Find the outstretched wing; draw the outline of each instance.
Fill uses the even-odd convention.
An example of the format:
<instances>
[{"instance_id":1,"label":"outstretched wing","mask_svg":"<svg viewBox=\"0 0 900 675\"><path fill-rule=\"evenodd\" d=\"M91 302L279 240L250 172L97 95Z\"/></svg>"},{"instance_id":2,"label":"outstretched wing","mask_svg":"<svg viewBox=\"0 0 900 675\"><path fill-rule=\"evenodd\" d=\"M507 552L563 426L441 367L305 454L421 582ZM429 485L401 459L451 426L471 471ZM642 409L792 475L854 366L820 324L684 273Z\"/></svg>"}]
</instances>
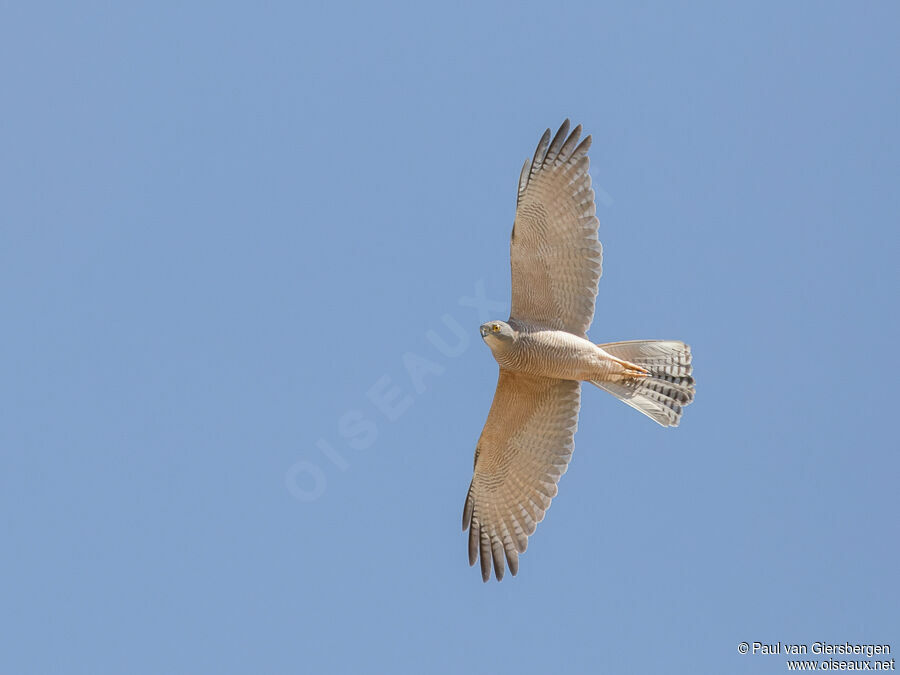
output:
<instances>
[{"instance_id":1,"label":"outstretched wing","mask_svg":"<svg viewBox=\"0 0 900 675\"><path fill-rule=\"evenodd\" d=\"M598 281L601 275L602 248L597 235L598 226L587 153L591 143L590 135L579 142L581 126L577 126L569 136L569 120L565 120L551 142L549 129L543 134L532 160L527 160L520 175L516 216L510 245L512 280L511 318L569 332L584 337L593 317Z\"/></svg>"},{"instance_id":2,"label":"outstretched wing","mask_svg":"<svg viewBox=\"0 0 900 675\"><path fill-rule=\"evenodd\" d=\"M474 565L480 553L483 581L490 579L492 561L496 578L502 580L507 562L513 575L518 571L518 554L526 550L528 539L544 515L557 491L557 481L566 470L573 451L580 400L580 382L532 376L513 372L501 368L497 387L488 418L476 448L473 479L466 498L463 515L463 530L469 529L468 552L470 565Z\"/></svg>"}]
</instances>

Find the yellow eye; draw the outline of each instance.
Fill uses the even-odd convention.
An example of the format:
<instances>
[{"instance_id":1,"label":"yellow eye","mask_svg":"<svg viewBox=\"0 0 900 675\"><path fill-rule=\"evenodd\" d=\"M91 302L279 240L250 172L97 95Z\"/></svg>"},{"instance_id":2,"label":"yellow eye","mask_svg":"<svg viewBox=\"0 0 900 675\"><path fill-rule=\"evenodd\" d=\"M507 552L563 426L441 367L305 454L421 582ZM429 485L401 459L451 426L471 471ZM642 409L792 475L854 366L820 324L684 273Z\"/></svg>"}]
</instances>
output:
<instances>
[{"instance_id":1,"label":"yellow eye","mask_svg":"<svg viewBox=\"0 0 900 675\"><path fill-rule=\"evenodd\" d=\"M493 324L491 328L494 333L495 331L495 333L500 331L500 326L497 324Z\"/></svg>"}]
</instances>

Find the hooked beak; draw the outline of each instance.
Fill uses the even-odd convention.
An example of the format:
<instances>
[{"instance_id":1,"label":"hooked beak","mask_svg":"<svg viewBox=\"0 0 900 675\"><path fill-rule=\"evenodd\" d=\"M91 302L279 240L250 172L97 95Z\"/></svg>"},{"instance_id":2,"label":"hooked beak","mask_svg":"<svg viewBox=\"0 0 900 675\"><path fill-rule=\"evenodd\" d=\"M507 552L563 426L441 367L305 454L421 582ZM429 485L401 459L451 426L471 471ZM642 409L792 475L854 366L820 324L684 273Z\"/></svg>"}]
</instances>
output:
<instances>
[{"instance_id":1,"label":"hooked beak","mask_svg":"<svg viewBox=\"0 0 900 675\"><path fill-rule=\"evenodd\" d=\"M483 325L480 328L480 333L482 337L482 338L486 337L489 331L488 327Z\"/></svg>"}]
</instances>

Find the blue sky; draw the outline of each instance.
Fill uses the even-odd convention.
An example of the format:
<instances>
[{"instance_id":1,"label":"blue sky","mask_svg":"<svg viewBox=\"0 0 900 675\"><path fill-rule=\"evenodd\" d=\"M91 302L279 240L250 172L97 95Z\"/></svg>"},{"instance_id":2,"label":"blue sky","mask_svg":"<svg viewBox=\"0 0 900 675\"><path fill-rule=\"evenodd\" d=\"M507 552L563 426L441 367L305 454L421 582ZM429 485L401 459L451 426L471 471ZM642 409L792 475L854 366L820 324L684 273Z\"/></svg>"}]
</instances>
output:
<instances>
[{"instance_id":1,"label":"blue sky","mask_svg":"<svg viewBox=\"0 0 900 675\"><path fill-rule=\"evenodd\" d=\"M619 3L507 4L169 3L6 4L0 22L4 114L0 132L0 295L5 321L0 355L1 669L8 673L551 672L783 672L783 658L737 653L740 641L900 643L896 402L900 115L896 3ZM486 299L494 319L508 313L508 246L518 173L542 132L569 117L593 135L592 168L606 259L591 338L680 338L692 344L699 392L678 430L664 430L601 391L586 387L573 462L515 577L484 585L467 563L460 517L475 446L493 394L498 369L477 333Z\"/></svg>"}]
</instances>

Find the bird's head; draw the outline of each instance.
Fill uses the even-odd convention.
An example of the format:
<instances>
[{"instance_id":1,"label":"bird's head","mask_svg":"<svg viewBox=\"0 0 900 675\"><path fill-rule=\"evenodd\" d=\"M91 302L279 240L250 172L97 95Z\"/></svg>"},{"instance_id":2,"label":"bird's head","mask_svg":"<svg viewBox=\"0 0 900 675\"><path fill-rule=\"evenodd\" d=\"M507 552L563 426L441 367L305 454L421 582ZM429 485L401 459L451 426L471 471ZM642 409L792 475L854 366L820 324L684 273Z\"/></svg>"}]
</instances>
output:
<instances>
[{"instance_id":1,"label":"bird's head","mask_svg":"<svg viewBox=\"0 0 900 675\"><path fill-rule=\"evenodd\" d=\"M490 347L500 346L503 344L512 342L515 336L515 332L509 324L503 321L495 320L482 324L480 327L481 336Z\"/></svg>"}]
</instances>

